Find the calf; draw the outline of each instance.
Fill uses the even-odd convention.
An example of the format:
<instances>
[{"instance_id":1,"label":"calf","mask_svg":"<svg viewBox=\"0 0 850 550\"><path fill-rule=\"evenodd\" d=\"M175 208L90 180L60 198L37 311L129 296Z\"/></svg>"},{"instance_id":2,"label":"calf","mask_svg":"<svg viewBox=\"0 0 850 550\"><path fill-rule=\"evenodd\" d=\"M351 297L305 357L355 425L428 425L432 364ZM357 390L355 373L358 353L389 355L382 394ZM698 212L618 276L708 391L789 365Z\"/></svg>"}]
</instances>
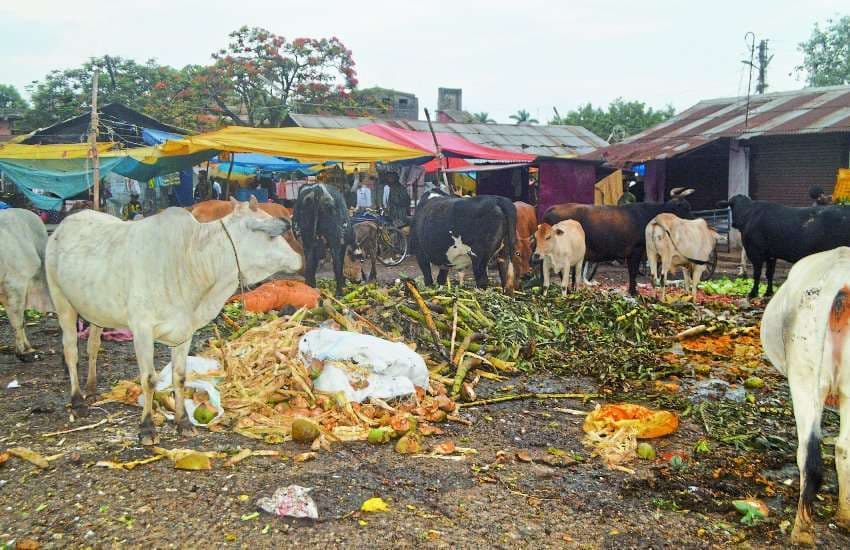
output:
<instances>
[{"instance_id":1,"label":"calf","mask_svg":"<svg viewBox=\"0 0 850 550\"><path fill-rule=\"evenodd\" d=\"M417 260L427 285L434 285L431 264L439 266L437 284L446 284L449 270L457 267L454 262L470 262L478 288L487 288L487 266L491 259L497 258L502 286L507 293L512 292L515 284L513 258L516 246L516 208L509 199L498 196L481 196L466 198L452 197L432 190L417 205L411 228L411 244L416 251ZM447 256L453 250L454 261Z\"/></svg>"},{"instance_id":2,"label":"calf","mask_svg":"<svg viewBox=\"0 0 850 550\"><path fill-rule=\"evenodd\" d=\"M704 219L683 220L671 213L663 213L656 216L646 227L645 233L647 259L656 286L661 286L662 300L666 295L666 286L667 274L679 267L682 268L686 292L690 291L696 300L697 287L716 244L717 234L710 228ZM660 261L661 272L660 277L658 271Z\"/></svg>"},{"instance_id":3,"label":"calf","mask_svg":"<svg viewBox=\"0 0 850 550\"><path fill-rule=\"evenodd\" d=\"M0 303L4 307L15 334L15 354L20 361L30 361L36 358L25 332L25 309L29 308L44 312L54 311L50 300L44 270L44 260L45 248L48 237L44 224L36 214L27 210L13 208L0 211L0 272Z\"/></svg>"},{"instance_id":4,"label":"calf","mask_svg":"<svg viewBox=\"0 0 850 550\"><path fill-rule=\"evenodd\" d=\"M561 272L563 294L566 295L572 279L572 287L580 287L583 279L582 270L586 250L585 241L585 233L580 223L574 220L565 220L552 226L545 223L540 225L535 234L536 247L534 253L535 259L542 259L543 269L544 288L548 289L550 285L550 271Z\"/></svg>"},{"instance_id":5,"label":"calf","mask_svg":"<svg viewBox=\"0 0 850 550\"><path fill-rule=\"evenodd\" d=\"M678 188L671 190L671 200L663 204L647 203L637 203L618 206L593 206L569 203L553 206L544 213L543 222L552 225L567 219L577 220L582 226L586 235L586 261L600 262L624 259L628 267L629 277L628 291L632 295L636 294L636 281L641 261L645 253L645 229L650 220L659 214L665 212L673 213L682 218L691 218L690 206L684 198L693 193L693 189L684 190Z\"/></svg>"},{"instance_id":6,"label":"calf","mask_svg":"<svg viewBox=\"0 0 850 550\"><path fill-rule=\"evenodd\" d=\"M766 355L777 370L788 377L798 437L797 462L800 474L800 494L794 527L791 537L792 543L813 545L812 505L823 477L823 465L821 455L821 419L825 401L831 394L839 399L840 429L835 445L835 461L838 477L838 505L836 524L850 529L850 337L850 248L841 247L806 257L793 266L786 281L765 309L761 325L761 343Z\"/></svg>"},{"instance_id":7,"label":"calf","mask_svg":"<svg viewBox=\"0 0 850 550\"><path fill-rule=\"evenodd\" d=\"M850 246L850 208L843 206L791 207L763 201L754 201L744 195L738 195L717 204L721 207L732 207L732 227L740 230L746 255L752 264L754 284L749 294L750 299L757 297L763 265L766 265L767 288L764 296L773 295L773 278L777 259L795 262L808 255L842 246Z\"/></svg>"},{"instance_id":8,"label":"calf","mask_svg":"<svg viewBox=\"0 0 850 550\"><path fill-rule=\"evenodd\" d=\"M376 262L378 251L378 227L375 222L359 222L353 226L354 240L354 247L346 252L344 272L346 278L353 282L373 282L377 280ZM367 258L371 260L371 271L367 280L363 265Z\"/></svg>"},{"instance_id":9,"label":"calf","mask_svg":"<svg viewBox=\"0 0 850 550\"><path fill-rule=\"evenodd\" d=\"M301 187L295 206L293 219L295 230L302 242L305 259L305 281L311 286L316 287L316 273L320 260L324 257L326 247L330 249L333 265L337 296L342 296L344 284L343 272L346 249L353 245L353 232L345 201L341 193L334 187L319 183Z\"/></svg>"},{"instance_id":10,"label":"calf","mask_svg":"<svg viewBox=\"0 0 850 550\"><path fill-rule=\"evenodd\" d=\"M533 250L533 238L537 229L537 219L534 207L526 203L519 201L514 202L517 214L516 235L516 252L512 258L515 274L517 278L526 277L531 271L531 266L530 262Z\"/></svg>"}]
</instances>

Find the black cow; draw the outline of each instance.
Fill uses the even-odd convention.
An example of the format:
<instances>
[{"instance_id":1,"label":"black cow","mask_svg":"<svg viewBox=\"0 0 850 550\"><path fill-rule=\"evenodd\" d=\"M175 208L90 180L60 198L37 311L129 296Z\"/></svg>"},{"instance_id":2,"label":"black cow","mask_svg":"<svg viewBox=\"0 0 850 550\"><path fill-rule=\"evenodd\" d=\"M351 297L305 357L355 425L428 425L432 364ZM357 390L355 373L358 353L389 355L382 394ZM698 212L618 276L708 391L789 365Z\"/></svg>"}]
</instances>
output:
<instances>
[{"instance_id":1,"label":"black cow","mask_svg":"<svg viewBox=\"0 0 850 550\"><path fill-rule=\"evenodd\" d=\"M551 207L544 213L543 222L552 225L564 220L571 219L578 221L585 231L586 245L586 261L595 262L626 260L629 276L628 292L632 295L636 295L636 280L641 262L645 255L645 228L654 217L661 213L672 213L684 219L692 218L689 204L684 198L695 191L691 189L674 188L670 193L671 199L664 203L635 203L618 206L595 206L571 203L562 204Z\"/></svg>"},{"instance_id":2,"label":"black cow","mask_svg":"<svg viewBox=\"0 0 850 550\"><path fill-rule=\"evenodd\" d=\"M410 240L416 252L417 260L427 285L434 285L431 269L431 264L439 266L437 284L445 285L450 267L457 267L447 255L450 250L459 246L468 252L466 259L470 261L477 287L487 288L487 266L491 259L497 257L501 283L506 292L511 293L514 287L514 269L510 260L516 254L516 208L510 200L504 197L485 195L467 198L452 197L432 190L417 205L413 218Z\"/></svg>"},{"instance_id":3,"label":"black cow","mask_svg":"<svg viewBox=\"0 0 850 550\"><path fill-rule=\"evenodd\" d=\"M754 201L743 195L735 195L727 201L718 202L719 207L732 207L732 226L741 232L746 255L752 263L754 284L749 294L750 299L757 297L763 263L766 264L767 289L764 296L773 295L773 278L777 259L794 262L808 255L842 246L850 246L850 208L841 206L791 207L764 201Z\"/></svg>"},{"instance_id":4,"label":"black cow","mask_svg":"<svg viewBox=\"0 0 850 550\"><path fill-rule=\"evenodd\" d=\"M344 199L338 190L321 183L303 186L300 190L293 213L294 228L304 247L305 267L305 281L311 286L316 286L316 271L319 263L325 254L326 247L330 249L333 265L337 296L342 295L344 283L343 274L344 258L347 246L353 246L353 237L350 220Z\"/></svg>"}]
</instances>

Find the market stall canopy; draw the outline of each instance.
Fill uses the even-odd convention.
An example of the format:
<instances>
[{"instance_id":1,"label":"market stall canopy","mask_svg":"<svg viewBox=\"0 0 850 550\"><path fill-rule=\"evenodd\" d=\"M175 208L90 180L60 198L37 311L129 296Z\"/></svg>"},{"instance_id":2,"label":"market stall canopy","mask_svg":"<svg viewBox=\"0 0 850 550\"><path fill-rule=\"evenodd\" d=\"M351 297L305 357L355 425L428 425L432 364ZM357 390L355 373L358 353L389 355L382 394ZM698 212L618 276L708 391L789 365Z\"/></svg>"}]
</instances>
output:
<instances>
[{"instance_id":1,"label":"market stall canopy","mask_svg":"<svg viewBox=\"0 0 850 550\"><path fill-rule=\"evenodd\" d=\"M403 146L370 134L353 129L260 128L238 127L233 126L212 132L188 137L182 140L168 141L162 146L167 153L178 153L185 148L197 147L239 153L251 152L296 159L301 162L319 163L326 161L353 162L390 162L414 159L426 159L432 156L420 149Z\"/></svg>"},{"instance_id":2,"label":"market stall canopy","mask_svg":"<svg viewBox=\"0 0 850 550\"><path fill-rule=\"evenodd\" d=\"M514 152L485 146L474 143L456 134L437 132L436 137L444 156L451 157L522 162L530 162L536 159L534 155ZM392 127L377 122L359 127L358 130L406 147L419 149L436 155L433 135L429 132L423 132Z\"/></svg>"},{"instance_id":3,"label":"market stall canopy","mask_svg":"<svg viewBox=\"0 0 850 550\"><path fill-rule=\"evenodd\" d=\"M234 166L243 167L257 170L261 170L277 172L314 171L312 169L317 163L303 163L290 159L284 159L269 155L254 153L235 153L233 156L233 162ZM220 159L214 159L213 162L219 162L226 166L231 160Z\"/></svg>"}]
</instances>

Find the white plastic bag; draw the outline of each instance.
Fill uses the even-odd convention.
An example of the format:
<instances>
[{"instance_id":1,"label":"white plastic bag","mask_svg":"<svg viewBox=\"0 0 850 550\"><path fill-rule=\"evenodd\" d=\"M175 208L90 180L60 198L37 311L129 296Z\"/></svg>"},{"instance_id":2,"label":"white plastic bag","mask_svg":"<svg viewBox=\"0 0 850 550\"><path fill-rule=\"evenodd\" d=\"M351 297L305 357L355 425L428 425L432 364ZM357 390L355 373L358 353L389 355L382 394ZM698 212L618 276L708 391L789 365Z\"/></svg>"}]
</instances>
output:
<instances>
[{"instance_id":1,"label":"white plastic bag","mask_svg":"<svg viewBox=\"0 0 850 550\"><path fill-rule=\"evenodd\" d=\"M314 359L325 363L321 375L313 382L316 390L329 393L343 392L348 400L359 402L371 397L386 399L413 394L416 386L426 388L428 384L429 374L423 358L403 344L357 333L320 328L309 332L302 337L299 343L299 352L304 363L309 366ZM356 390L351 382L365 376L367 386ZM350 370L338 361L350 361L357 364L357 371Z\"/></svg>"},{"instance_id":2,"label":"white plastic bag","mask_svg":"<svg viewBox=\"0 0 850 550\"><path fill-rule=\"evenodd\" d=\"M220 378L189 380L190 373L201 375L219 370L219 363L212 359L194 356L187 357L185 387L206 391L209 397L209 402L217 411L215 418L211 422L220 418L223 414L220 392L215 388ZM172 389L172 365L170 361L158 375L158 381L155 387L155 391L164 391ZM206 426L194 419L194 412L198 405L191 399L186 398L184 402L185 411L191 423L196 426ZM169 420L173 420L173 415L168 411L162 412ZM138 404L144 406L144 395L139 395Z\"/></svg>"}]
</instances>

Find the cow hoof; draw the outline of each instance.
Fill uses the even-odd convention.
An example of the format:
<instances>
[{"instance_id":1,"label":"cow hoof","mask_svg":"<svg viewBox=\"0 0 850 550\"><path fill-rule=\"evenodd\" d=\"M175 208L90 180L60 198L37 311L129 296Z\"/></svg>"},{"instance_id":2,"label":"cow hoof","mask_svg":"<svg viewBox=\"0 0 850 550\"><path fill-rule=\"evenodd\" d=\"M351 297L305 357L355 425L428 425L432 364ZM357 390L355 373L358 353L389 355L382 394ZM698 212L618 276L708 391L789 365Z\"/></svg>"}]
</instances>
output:
<instances>
[{"instance_id":1,"label":"cow hoof","mask_svg":"<svg viewBox=\"0 0 850 550\"><path fill-rule=\"evenodd\" d=\"M185 416L177 423L176 427L178 436L182 438L190 438L199 435L194 425L190 422L186 416Z\"/></svg>"},{"instance_id":2,"label":"cow hoof","mask_svg":"<svg viewBox=\"0 0 850 550\"><path fill-rule=\"evenodd\" d=\"M85 398L87 402L95 401L97 397L97 389L95 384L87 384L85 392Z\"/></svg>"},{"instance_id":3,"label":"cow hoof","mask_svg":"<svg viewBox=\"0 0 850 550\"><path fill-rule=\"evenodd\" d=\"M15 355L18 360L25 363L29 363L41 360L41 355L35 351L28 351L23 353L19 352L16 352Z\"/></svg>"},{"instance_id":4,"label":"cow hoof","mask_svg":"<svg viewBox=\"0 0 850 550\"><path fill-rule=\"evenodd\" d=\"M72 413L75 418L83 418L87 416L89 412L87 403L80 394L73 394L71 400L71 409Z\"/></svg>"},{"instance_id":5,"label":"cow hoof","mask_svg":"<svg viewBox=\"0 0 850 550\"><path fill-rule=\"evenodd\" d=\"M796 525L791 535L791 540L792 544L796 545L805 546L815 546L815 541L813 533L811 529L799 529Z\"/></svg>"},{"instance_id":6,"label":"cow hoof","mask_svg":"<svg viewBox=\"0 0 850 550\"><path fill-rule=\"evenodd\" d=\"M141 428L139 434L139 441L142 446L150 446L159 444L160 440L155 428Z\"/></svg>"}]
</instances>

